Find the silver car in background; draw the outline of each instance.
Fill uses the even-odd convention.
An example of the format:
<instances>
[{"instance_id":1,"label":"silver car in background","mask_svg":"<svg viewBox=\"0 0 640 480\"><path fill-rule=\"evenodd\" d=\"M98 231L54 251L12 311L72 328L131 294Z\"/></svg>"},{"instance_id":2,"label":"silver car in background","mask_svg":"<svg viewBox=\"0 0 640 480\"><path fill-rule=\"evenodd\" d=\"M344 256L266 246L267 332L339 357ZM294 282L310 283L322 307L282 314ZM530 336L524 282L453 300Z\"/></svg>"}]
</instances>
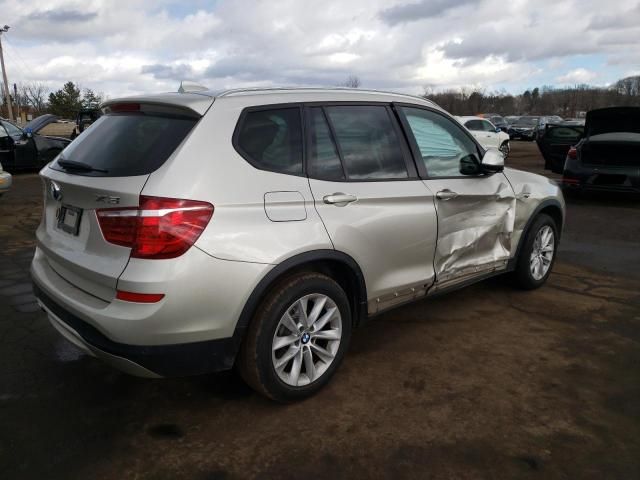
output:
<instances>
[{"instance_id":1,"label":"silver car in background","mask_svg":"<svg viewBox=\"0 0 640 480\"><path fill-rule=\"evenodd\" d=\"M259 392L282 402L310 396L330 380L346 352L353 329L372 316L402 304L461 287L500 273L510 273L522 288L542 286L551 271L564 220L564 201L557 185L543 177L503 167L503 156L495 149L484 150L467 130L431 101L405 95L348 89L272 89L214 92L185 88L181 92L110 100L102 106L104 115L41 171L44 188L44 215L37 231L37 247L31 269L36 297L55 328L75 345L131 374L155 377L198 374L237 367L244 379Z\"/></svg>"}]
</instances>

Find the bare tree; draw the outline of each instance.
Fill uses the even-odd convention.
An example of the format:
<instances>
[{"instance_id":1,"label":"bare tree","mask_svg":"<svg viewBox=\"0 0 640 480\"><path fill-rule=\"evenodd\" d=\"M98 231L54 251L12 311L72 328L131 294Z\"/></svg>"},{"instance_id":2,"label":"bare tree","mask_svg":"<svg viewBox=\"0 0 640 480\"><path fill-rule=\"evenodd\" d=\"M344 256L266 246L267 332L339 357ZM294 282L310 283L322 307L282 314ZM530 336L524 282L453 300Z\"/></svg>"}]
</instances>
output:
<instances>
[{"instance_id":1,"label":"bare tree","mask_svg":"<svg viewBox=\"0 0 640 480\"><path fill-rule=\"evenodd\" d=\"M358 76L353 75L349 75L346 80L338 85L338 86L350 88L358 88L361 86L361 82Z\"/></svg>"},{"instance_id":2,"label":"bare tree","mask_svg":"<svg viewBox=\"0 0 640 480\"><path fill-rule=\"evenodd\" d=\"M37 115L44 113L47 107L47 100L49 89L45 84L38 82L32 82L28 83L24 83L19 85L19 96L22 97L22 101L32 107Z\"/></svg>"}]
</instances>

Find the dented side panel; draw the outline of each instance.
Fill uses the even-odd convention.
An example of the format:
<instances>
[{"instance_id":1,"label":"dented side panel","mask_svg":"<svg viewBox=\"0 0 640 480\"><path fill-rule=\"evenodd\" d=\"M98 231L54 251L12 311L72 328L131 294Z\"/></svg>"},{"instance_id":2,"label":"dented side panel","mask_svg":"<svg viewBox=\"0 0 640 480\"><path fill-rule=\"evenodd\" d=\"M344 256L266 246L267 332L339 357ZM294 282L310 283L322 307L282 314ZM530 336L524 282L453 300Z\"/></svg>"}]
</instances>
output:
<instances>
[{"instance_id":1,"label":"dented side panel","mask_svg":"<svg viewBox=\"0 0 640 480\"><path fill-rule=\"evenodd\" d=\"M435 291L489 272L505 269L511 255L516 214L516 201L513 189L505 176L499 173L485 177L475 177L425 180L425 184L434 192L438 219L438 238L434 264L436 279ZM457 195L444 198L438 198L437 192L449 190Z\"/></svg>"},{"instance_id":2,"label":"dented side panel","mask_svg":"<svg viewBox=\"0 0 640 480\"><path fill-rule=\"evenodd\" d=\"M511 255L512 257L516 255L518 243L530 218L542 202L549 200L557 201L562 209L564 219L565 203L561 189L554 181L543 176L510 168L505 168L504 174L509 181L515 194L516 202L516 212L512 242Z\"/></svg>"}]
</instances>

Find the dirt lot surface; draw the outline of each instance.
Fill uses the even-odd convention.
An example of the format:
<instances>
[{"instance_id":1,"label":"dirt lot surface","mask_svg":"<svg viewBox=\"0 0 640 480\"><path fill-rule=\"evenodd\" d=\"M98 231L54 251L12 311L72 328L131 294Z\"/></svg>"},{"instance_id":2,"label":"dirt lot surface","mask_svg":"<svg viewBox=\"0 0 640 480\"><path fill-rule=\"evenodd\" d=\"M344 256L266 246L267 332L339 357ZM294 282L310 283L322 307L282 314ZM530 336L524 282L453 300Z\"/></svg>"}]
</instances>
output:
<instances>
[{"instance_id":1,"label":"dirt lot surface","mask_svg":"<svg viewBox=\"0 0 640 480\"><path fill-rule=\"evenodd\" d=\"M533 293L514 290L507 279L497 278L433 300L422 301L378 317L356 333L346 360L329 387L302 404L276 405L251 392L232 372L188 379L148 380L130 377L82 354L59 336L38 309L30 292L28 269L41 207L41 188L36 174L16 175L13 190L0 200L0 479L98 479L373 478L468 479L473 478L640 479L640 202L634 198L583 195L568 197L568 220L559 259L547 285ZM534 144L515 143L509 165L539 172L542 161Z\"/></svg>"}]
</instances>

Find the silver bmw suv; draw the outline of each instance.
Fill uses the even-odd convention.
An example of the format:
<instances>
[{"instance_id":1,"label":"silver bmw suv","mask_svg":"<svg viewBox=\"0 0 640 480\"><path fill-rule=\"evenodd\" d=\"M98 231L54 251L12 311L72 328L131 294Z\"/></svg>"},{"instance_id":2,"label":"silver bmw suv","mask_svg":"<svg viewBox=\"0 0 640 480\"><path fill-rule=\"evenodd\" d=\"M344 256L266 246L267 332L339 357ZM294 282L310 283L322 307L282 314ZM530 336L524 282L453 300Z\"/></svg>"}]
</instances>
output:
<instances>
[{"instance_id":1,"label":"silver bmw suv","mask_svg":"<svg viewBox=\"0 0 640 480\"><path fill-rule=\"evenodd\" d=\"M564 200L557 185L544 177L507 168L498 150L484 150L464 127L438 106L426 100L399 94L343 89L272 89L214 92L186 89L180 92L110 100L102 106L104 115L40 172L44 185L44 214L37 232L37 247L31 269L36 297L55 328L78 347L128 373L152 377L192 375L237 367L244 379L259 392L282 402L312 395L330 380L346 353L352 332L368 318L393 307L508 272L523 289L541 287L551 272L564 220Z\"/></svg>"}]
</instances>

